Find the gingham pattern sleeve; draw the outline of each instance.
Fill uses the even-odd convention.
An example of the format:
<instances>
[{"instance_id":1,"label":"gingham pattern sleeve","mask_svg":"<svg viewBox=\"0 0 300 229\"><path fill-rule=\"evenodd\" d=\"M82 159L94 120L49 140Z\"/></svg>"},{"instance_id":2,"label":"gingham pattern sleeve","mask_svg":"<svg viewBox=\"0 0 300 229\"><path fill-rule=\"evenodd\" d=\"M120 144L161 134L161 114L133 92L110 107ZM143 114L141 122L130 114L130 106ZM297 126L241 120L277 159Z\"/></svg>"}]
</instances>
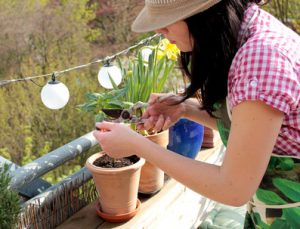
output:
<instances>
[{"instance_id":1,"label":"gingham pattern sleeve","mask_svg":"<svg viewBox=\"0 0 300 229\"><path fill-rule=\"evenodd\" d=\"M290 111L296 108L300 93L297 81L297 76L290 61L279 47L265 40L258 39L258 40L251 42L247 42L238 52L231 66L229 77L228 88L230 100L230 106L232 107L246 100L259 100L289 115Z\"/></svg>"}]
</instances>

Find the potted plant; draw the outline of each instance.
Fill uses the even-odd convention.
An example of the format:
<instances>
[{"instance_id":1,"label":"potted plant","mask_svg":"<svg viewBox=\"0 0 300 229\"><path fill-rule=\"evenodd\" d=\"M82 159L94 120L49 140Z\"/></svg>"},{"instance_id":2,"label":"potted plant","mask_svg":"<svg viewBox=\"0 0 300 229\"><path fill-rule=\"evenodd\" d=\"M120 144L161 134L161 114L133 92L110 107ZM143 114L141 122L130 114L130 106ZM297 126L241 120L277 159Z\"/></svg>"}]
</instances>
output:
<instances>
[{"instance_id":1,"label":"potted plant","mask_svg":"<svg viewBox=\"0 0 300 229\"><path fill-rule=\"evenodd\" d=\"M95 113L96 121L109 120L112 113L117 117L120 111L138 102L142 102L146 103L149 99L151 93L159 93L163 91L170 73L175 65L177 56L179 52L176 46L171 44L166 39L162 39L157 46L148 46L140 48L137 53L137 57L129 58L126 64L119 62L124 78L123 83L118 88L111 79L111 82L114 88L110 92L96 93L91 93L87 95L88 102L79 106L81 110ZM164 175L163 171L149 163L147 161L142 168L139 189L139 193L151 194L155 193L162 188L164 181ZM166 147L168 143L168 132L166 131L152 135L142 130L141 134L160 145ZM138 131L134 123L129 125L133 130Z\"/></svg>"},{"instance_id":2,"label":"potted plant","mask_svg":"<svg viewBox=\"0 0 300 229\"><path fill-rule=\"evenodd\" d=\"M139 210L140 202L137 197L141 167L145 162L145 160L136 156L118 159L113 159L108 156L103 151L92 155L87 159L86 164L87 167L92 174L99 196L99 202L96 206L96 211L98 215L107 221L112 222L121 222L126 221L134 217L138 210Z\"/></svg>"},{"instance_id":3,"label":"potted plant","mask_svg":"<svg viewBox=\"0 0 300 229\"><path fill-rule=\"evenodd\" d=\"M127 72L132 72L132 75L125 80L125 87L128 91L126 100L135 103L141 101L141 102L148 102L151 93L159 93L163 91L170 73L173 69L175 65L179 51L175 45L169 43L168 39L162 39L157 46L149 46L143 47L139 50L137 59L133 60L128 66ZM139 193L152 195L157 192L163 187L164 181L164 172L149 162L147 160L142 168L139 189ZM145 137L159 145L166 148L168 141L168 131L162 131L164 132L153 134L145 132L142 133ZM132 128L136 128L133 125Z\"/></svg>"},{"instance_id":4,"label":"potted plant","mask_svg":"<svg viewBox=\"0 0 300 229\"><path fill-rule=\"evenodd\" d=\"M99 216L109 222L124 222L134 217L139 209L140 202L137 198L141 167L145 163L144 159L134 156L127 158L115 159L111 158L103 152L99 152L90 156L86 162L86 166L92 174L93 178L99 197L99 201L96 206L96 211ZM125 108L131 105L122 100L125 90L123 89L114 89L116 90L106 91L102 93L89 93L86 95L87 99L86 103L79 106L79 109L86 112L93 112L95 115L95 121L109 120L111 116L108 116L103 110L113 111L115 116L124 108Z\"/></svg>"},{"instance_id":5,"label":"potted plant","mask_svg":"<svg viewBox=\"0 0 300 229\"><path fill-rule=\"evenodd\" d=\"M14 228L15 227L18 220L18 215L20 211L20 202L18 194L12 190L9 189L9 184L11 180L11 179L8 173L8 167L6 164L2 165L0 163L0 194L1 192L0 199L0 220L1 228L6 229Z\"/></svg>"},{"instance_id":6,"label":"potted plant","mask_svg":"<svg viewBox=\"0 0 300 229\"><path fill-rule=\"evenodd\" d=\"M174 125L169 128L169 142L167 148L168 149L183 156L190 158L195 159L200 150L202 146L204 134L204 127L203 125L187 119L183 118L177 121ZM176 90L178 95L184 96L185 94L184 90ZM185 88L186 84L185 77L183 77ZM197 94L194 98L200 98Z\"/></svg>"}]
</instances>

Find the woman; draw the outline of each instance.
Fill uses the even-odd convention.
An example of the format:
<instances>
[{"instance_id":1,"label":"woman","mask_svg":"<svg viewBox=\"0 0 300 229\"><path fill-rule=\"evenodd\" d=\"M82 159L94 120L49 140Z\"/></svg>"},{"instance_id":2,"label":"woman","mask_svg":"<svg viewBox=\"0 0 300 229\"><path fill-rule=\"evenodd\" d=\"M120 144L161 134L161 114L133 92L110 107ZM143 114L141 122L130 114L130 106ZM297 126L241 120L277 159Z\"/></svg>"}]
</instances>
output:
<instances>
[{"instance_id":1,"label":"woman","mask_svg":"<svg viewBox=\"0 0 300 229\"><path fill-rule=\"evenodd\" d=\"M187 89L184 99L175 95L159 102L158 95L151 95L148 107L143 116L145 120L141 128L159 131L169 128L179 119L184 117L219 130L223 143L227 146L225 159L221 166L212 165L182 157L156 145L123 125L105 122L96 124L98 128L107 130L107 132L94 131L95 136L105 151L112 157L121 157L137 154L159 167L175 179L204 196L227 205L239 206L249 202L249 216L256 225L261 227L273 224L274 228L300 228L300 186L299 182L300 130L300 37L273 17L259 8L253 0L145 0L145 6L133 24L132 29L137 32L155 31L164 35L181 50L181 64L191 82ZM198 91L201 95L201 104L192 98Z\"/></svg>"}]
</instances>

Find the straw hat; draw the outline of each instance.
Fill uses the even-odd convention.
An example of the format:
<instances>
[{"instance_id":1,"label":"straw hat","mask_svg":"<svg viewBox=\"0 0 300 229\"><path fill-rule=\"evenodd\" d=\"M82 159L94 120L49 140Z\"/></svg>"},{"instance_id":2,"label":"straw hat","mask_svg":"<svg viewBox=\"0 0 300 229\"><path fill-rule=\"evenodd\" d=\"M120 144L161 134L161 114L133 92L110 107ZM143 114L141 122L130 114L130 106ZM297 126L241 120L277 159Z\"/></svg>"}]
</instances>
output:
<instances>
[{"instance_id":1,"label":"straw hat","mask_svg":"<svg viewBox=\"0 0 300 229\"><path fill-rule=\"evenodd\" d=\"M143 32L152 31L161 28L165 27L176 22L177 21L185 19L200 12L204 11L222 0L145 0L145 6L139 14L133 23L131 28L135 32Z\"/></svg>"}]
</instances>

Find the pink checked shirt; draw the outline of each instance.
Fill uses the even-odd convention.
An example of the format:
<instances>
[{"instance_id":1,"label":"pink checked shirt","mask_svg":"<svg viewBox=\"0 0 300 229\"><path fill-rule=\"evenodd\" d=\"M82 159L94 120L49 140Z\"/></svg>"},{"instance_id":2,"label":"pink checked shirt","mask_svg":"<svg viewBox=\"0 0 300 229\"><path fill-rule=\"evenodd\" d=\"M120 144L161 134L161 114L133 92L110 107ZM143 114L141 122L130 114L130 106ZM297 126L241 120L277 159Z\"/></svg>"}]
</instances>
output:
<instances>
[{"instance_id":1,"label":"pink checked shirt","mask_svg":"<svg viewBox=\"0 0 300 229\"><path fill-rule=\"evenodd\" d=\"M244 100L259 100L285 113L283 124L274 149L274 153L295 156L300 156L300 37L291 30L287 28L271 15L261 9L256 4L251 4L249 8L247 9L239 36L240 48L235 56L230 69L228 79L228 96L230 109Z\"/></svg>"}]
</instances>

